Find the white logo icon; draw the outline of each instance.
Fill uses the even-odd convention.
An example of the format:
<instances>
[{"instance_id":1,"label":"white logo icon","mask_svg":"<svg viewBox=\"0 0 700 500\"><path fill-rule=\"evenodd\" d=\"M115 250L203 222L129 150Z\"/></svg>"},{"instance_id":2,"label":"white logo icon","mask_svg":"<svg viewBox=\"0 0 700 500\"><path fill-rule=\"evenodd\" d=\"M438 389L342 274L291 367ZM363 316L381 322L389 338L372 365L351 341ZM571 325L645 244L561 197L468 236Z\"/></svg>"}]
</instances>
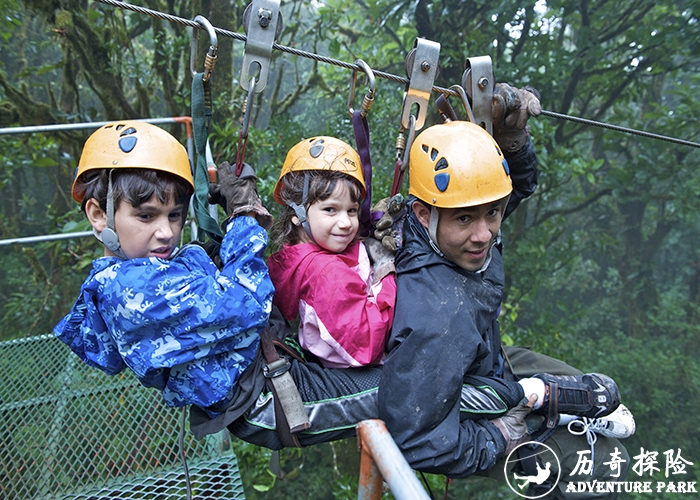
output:
<instances>
[{"instance_id":1,"label":"white logo icon","mask_svg":"<svg viewBox=\"0 0 700 500\"><path fill-rule=\"evenodd\" d=\"M507 457L504 469L506 479L511 490L519 496L528 499L534 499L541 498L549 494L556 486L560 478L561 465L558 458L552 449L543 443L535 442L527 442L516 447Z\"/></svg>"}]
</instances>

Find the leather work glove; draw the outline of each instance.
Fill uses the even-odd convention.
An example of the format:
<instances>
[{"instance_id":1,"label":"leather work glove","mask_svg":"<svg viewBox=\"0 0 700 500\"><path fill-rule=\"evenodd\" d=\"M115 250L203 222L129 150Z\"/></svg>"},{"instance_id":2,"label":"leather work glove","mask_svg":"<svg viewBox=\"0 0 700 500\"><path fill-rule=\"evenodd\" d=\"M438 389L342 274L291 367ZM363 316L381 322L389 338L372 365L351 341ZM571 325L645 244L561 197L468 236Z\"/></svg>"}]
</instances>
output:
<instances>
[{"instance_id":1,"label":"leather work glove","mask_svg":"<svg viewBox=\"0 0 700 500\"><path fill-rule=\"evenodd\" d=\"M374 232L374 238L380 241L387 250L394 252L402 243L402 230L403 220L406 213L406 203L404 197L399 193L390 198L382 198L371 210Z\"/></svg>"},{"instance_id":2,"label":"leather work glove","mask_svg":"<svg viewBox=\"0 0 700 500\"><path fill-rule=\"evenodd\" d=\"M506 441L506 448L505 453L506 457L510 453L520 444L526 441L529 436L528 427L525 419L529 413L533 411L533 407L538 397L532 394L528 400L524 398L517 406L509 410L505 416L490 421L501 431Z\"/></svg>"},{"instance_id":3,"label":"leather work glove","mask_svg":"<svg viewBox=\"0 0 700 500\"><path fill-rule=\"evenodd\" d=\"M492 111L493 133L494 138L502 149L506 152L515 152L520 150L525 144L529 135L529 128L526 123L530 116L540 116L541 108L539 92L530 86L519 89L515 88L505 83L496 83L492 100Z\"/></svg>"},{"instance_id":4,"label":"leather work glove","mask_svg":"<svg viewBox=\"0 0 700 500\"><path fill-rule=\"evenodd\" d=\"M394 260L394 252L386 249L379 240L370 237L364 240L363 241L371 262L373 270L372 285L379 283L384 277L395 271Z\"/></svg>"},{"instance_id":5,"label":"leather work glove","mask_svg":"<svg viewBox=\"0 0 700 500\"><path fill-rule=\"evenodd\" d=\"M219 184L210 184L208 200L210 204L220 204L228 216L234 216L253 213L259 224L266 229L270 229L274 219L262 204L256 188L257 177L252 167L244 162L240 177L236 176L235 167L226 161L220 164L217 171Z\"/></svg>"}]
</instances>

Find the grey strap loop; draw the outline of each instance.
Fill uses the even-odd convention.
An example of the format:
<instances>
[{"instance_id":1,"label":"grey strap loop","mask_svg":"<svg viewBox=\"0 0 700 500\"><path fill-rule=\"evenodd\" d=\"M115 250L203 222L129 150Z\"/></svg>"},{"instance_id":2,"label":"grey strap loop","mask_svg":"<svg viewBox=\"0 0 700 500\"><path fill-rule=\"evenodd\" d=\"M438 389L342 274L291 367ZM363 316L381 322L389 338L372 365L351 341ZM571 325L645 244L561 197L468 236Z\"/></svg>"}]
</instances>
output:
<instances>
[{"instance_id":1,"label":"grey strap loop","mask_svg":"<svg viewBox=\"0 0 700 500\"><path fill-rule=\"evenodd\" d=\"M439 213L436 207L431 205L430 207L431 213L429 224L429 238L430 244L433 249L439 256L444 257L444 255L440 249L438 245L437 238L437 228L439 220Z\"/></svg>"},{"instance_id":2,"label":"grey strap loop","mask_svg":"<svg viewBox=\"0 0 700 500\"><path fill-rule=\"evenodd\" d=\"M308 237L313 241L315 241L312 234L310 226L308 222L307 214L305 206L308 200L308 196L310 177L308 173L305 173L304 178L304 182L301 205L291 202L287 202L287 205L293 209L303 228Z\"/></svg>"},{"instance_id":3,"label":"grey strap loop","mask_svg":"<svg viewBox=\"0 0 700 500\"><path fill-rule=\"evenodd\" d=\"M127 257L122 250L115 228L114 217L115 208L114 207L114 200L112 178L112 174L113 170L109 170L108 187L106 203L106 223L107 227L99 234L95 231L95 235L99 241L100 241L119 258L123 260L127 260Z\"/></svg>"}]
</instances>

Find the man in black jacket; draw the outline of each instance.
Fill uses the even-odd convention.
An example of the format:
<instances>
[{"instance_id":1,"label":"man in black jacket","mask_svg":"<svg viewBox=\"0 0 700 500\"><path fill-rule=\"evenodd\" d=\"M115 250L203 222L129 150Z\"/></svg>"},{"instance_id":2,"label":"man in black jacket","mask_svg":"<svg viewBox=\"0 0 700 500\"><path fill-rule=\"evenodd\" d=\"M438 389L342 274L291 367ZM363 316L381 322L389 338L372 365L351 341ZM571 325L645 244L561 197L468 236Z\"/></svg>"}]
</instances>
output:
<instances>
[{"instance_id":1,"label":"man in black jacket","mask_svg":"<svg viewBox=\"0 0 700 500\"><path fill-rule=\"evenodd\" d=\"M430 127L416 137L410 151L409 211L403 227L403 244L395 258L398 292L395 318L379 389L379 414L413 469L455 477L486 474L519 443L530 440L522 421L531 408L523 409L523 396L537 395L534 414L542 413L539 420L528 417L540 430L537 435L562 455L561 479L551 494L566 498L566 481L622 480L630 462L626 450L616 439L600 437L593 453L582 436L572 436L565 427L557 427L562 413L588 417L583 422L612 413L619 405L619 392L611 378L597 374L583 374L559 361L522 350L509 350L510 357L502 350L498 321L504 285L504 272L500 234L501 223L537 186L537 159L525 126L526 116L519 126L507 129L498 142L476 124L456 121ZM460 403L464 383L484 387L490 386L504 403L506 415L476 413ZM594 461L591 477L568 477L582 456ZM575 498L615 498L615 494L591 492ZM603 465L617 451L617 468ZM529 92L519 90L520 96L530 100ZM519 383L513 380L520 375L530 376ZM510 172L509 164L518 169Z\"/></svg>"}]
</instances>

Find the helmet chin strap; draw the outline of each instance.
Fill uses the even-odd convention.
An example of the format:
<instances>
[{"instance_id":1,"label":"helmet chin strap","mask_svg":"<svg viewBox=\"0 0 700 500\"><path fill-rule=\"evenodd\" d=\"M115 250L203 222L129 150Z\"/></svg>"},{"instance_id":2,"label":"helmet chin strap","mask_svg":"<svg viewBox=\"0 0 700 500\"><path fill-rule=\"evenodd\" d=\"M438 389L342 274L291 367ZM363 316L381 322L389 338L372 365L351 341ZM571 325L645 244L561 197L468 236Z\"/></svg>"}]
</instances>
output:
<instances>
[{"instance_id":1,"label":"helmet chin strap","mask_svg":"<svg viewBox=\"0 0 700 500\"><path fill-rule=\"evenodd\" d=\"M436 207L430 204L430 208L431 214L429 224L429 242L434 251L440 256L444 257L443 253L440 249L437 242L437 230L439 219L439 215L438 211Z\"/></svg>"},{"instance_id":2,"label":"helmet chin strap","mask_svg":"<svg viewBox=\"0 0 700 500\"><path fill-rule=\"evenodd\" d=\"M109 174L108 187L106 205L106 223L107 227L100 233L93 229L93 232L98 240L102 242L105 246L119 258L126 261L129 258L122 251L118 236L115 229L114 216L115 211L114 206L112 179L113 169Z\"/></svg>"},{"instance_id":3,"label":"helmet chin strap","mask_svg":"<svg viewBox=\"0 0 700 500\"><path fill-rule=\"evenodd\" d=\"M308 237L315 243L308 220L305 206L308 200L309 178L308 172L304 174L304 182L301 205L295 203L290 201L286 203L286 204L293 209L303 228Z\"/></svg>"}]
</instances>

